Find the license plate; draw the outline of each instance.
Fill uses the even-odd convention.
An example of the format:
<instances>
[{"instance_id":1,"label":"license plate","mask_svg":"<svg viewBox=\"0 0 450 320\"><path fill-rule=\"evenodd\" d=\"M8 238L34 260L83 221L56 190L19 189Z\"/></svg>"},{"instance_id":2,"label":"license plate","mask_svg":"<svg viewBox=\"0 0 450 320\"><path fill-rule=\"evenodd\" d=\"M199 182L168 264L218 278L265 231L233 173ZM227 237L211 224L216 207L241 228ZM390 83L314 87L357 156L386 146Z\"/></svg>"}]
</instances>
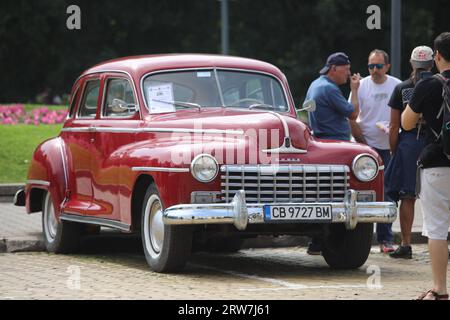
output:
<instances>
[{"instance_id":1,"label":"license plate","mask_svg":"<svg viewBox=\"0 0 450 320\"><path fill-rule=\"evenodd\" d=\"M312 205L264 205L264 215L266 221L318 221L323 222L332 220L332 205Z\"/></svg>"}]
</instances>

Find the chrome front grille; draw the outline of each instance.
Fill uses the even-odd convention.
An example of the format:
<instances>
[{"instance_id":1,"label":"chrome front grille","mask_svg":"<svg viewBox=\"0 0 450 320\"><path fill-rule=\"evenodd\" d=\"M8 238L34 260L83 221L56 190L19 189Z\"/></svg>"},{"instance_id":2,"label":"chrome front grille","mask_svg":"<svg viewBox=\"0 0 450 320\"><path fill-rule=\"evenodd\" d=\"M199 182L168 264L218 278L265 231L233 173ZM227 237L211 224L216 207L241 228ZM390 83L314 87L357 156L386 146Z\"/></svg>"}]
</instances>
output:
<instances>
[{"instance_id":1,"label":"chrome front grille","mask_svg":"<svg viewBox=\"0 0 450 320\"><path fill-rule=\"evenodd\" d=\"M344 165L280 165L276 166L268 165L223 165L221 168L221 181L222 201L230 202L237 191L243 189L246 195L246 201L252 203L301 202L338 202L343 200L346 192L349 187L349 167Z\"/></svg>"}]
</instances>

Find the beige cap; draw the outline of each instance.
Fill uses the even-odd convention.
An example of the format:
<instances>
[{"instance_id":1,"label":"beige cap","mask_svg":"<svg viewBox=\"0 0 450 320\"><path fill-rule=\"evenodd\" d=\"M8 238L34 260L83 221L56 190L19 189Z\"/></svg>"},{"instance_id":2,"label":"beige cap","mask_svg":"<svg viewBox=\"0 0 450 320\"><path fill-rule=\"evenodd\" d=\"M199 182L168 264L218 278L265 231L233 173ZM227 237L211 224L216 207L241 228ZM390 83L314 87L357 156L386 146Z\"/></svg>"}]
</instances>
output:
<instances>
[{"instance_id":1,"label":"beige cap","mask_svg":"<svg viewBox=\"0 0 450 320\"><path fill-rule=\"evenodd\" d=\"M426 46L418 46L412 51L411 56L411 63L414 68L420 68L427 69L433 66L433 51L430 47Z\"/></svg>"}]
</instances>

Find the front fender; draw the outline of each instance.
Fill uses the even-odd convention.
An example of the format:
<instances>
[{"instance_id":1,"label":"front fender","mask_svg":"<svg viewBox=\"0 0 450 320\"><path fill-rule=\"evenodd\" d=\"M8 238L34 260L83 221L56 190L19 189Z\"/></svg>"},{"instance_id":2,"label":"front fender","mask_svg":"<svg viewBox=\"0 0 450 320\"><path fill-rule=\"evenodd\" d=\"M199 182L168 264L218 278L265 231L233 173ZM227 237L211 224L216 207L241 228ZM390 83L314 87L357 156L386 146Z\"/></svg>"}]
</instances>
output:
<instances>
[{"instance_id":1,"label":"front fender","mask_svg":"<svg viewBox=\"0 0 450 320\"><path fill-rule=\"evenodd\" d=\"M214 181L207 183L202 183L196 180L192 175L190 171L191 162L197 154L206 153L213 155L221 165L227 162L236 163L241 155L242 150L248 150L247 145L247 141L243 138L232 138L220 136L203 136L200 141L193 136L186 135L176 139L173 136L168 139L152 139L140 141L132 145L129 145L124 153L126 156L121 160L123 165L133 170L130 177L122 176L125 180L120 181L122 185L134 185L142 174L150 175L156 185L165 206L169 206L181 203L190 203L191 191L217 191L221 190L220 183L220 174ZM223 150L236 150L233 152L227 153ZM182 172L175 170L183 168Z\"/></svg>"}]
</instances>

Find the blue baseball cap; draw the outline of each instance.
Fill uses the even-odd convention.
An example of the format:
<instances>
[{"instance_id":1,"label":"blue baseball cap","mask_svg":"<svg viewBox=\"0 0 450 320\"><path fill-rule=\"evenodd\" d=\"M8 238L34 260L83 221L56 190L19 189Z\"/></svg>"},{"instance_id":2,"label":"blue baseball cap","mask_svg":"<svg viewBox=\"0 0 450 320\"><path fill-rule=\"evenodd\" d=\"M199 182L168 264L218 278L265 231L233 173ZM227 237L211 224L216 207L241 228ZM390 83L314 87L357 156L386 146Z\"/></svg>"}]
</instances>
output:
<instances>
[{"instance_id":1,"label":"blue baseball cap","mask_svg":"<svg viewBox=\"0 0 450 320\"><path fill-rule=\"evenodd\" d=\"M345 53L341 52L338 52L331 54L327 59L325 66L318 72L323 75L327 73L332 65L338 66L343 65L349 65L350 61L348 57Z\"/></svg>"}]
</instances>

